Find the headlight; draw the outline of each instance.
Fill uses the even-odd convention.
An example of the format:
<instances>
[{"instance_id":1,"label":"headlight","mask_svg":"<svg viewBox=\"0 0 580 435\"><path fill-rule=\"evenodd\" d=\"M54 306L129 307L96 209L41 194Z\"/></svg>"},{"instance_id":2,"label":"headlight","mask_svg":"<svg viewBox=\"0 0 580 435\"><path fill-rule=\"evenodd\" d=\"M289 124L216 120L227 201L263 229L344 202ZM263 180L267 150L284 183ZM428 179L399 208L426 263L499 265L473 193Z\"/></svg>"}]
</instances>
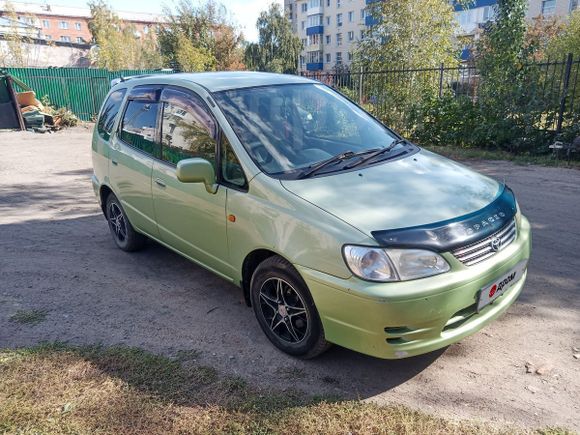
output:
<instances>
[{"instance_id":1,"label":"headlight","mask_svg":"<svg viewBox=\"0 0 580 435\"><path fill-rule=\"evenodd\" d=\"M353 274L363 279L378 282L401 281L426 277L450 271L450 265L438 254L432 251L416 249L385 249L360 246L346 245L343 249L344 257L347 265Z\"/></svg>"}]
</instances>

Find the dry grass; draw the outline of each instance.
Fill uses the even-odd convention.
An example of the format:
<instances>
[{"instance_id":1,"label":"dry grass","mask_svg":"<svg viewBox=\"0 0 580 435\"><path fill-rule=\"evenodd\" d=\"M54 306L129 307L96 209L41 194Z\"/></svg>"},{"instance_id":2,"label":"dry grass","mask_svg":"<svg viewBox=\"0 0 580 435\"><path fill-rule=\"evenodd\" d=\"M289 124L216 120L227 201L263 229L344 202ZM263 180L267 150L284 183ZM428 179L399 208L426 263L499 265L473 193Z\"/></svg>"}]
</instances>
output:
<instances>
[{"instance_id":1,"label":"dry grass","mask_svg":"<svg viewBox=\"0 0 580 435\"><path fill-rule=\"evenodd\" d=\"M126 434L229 433L282 434L319 433L468 434L486 434L519 433L515 428L499 428L471 422L454 422L426 415L397 406L385 407L353 401L334 401L302 397L298 392L281 394L264 393L248 387L243 379L220 377L214 369L195 365L182 355L175 359L150 354L134 348L72 347L60 344L51 344L29 349L0 351L0 433L61 433L96 434L119 433ZM566 433L556 429L538 433Z\"/></svg>"},{"instance_id":2,"label":"dry grass","mask_svg":"<svg viewBox=\"0 0 580 435\"><path fill-rule=\"evenodd\" d=\"M23 324L35 325L45 320L47 314L47 310L20 310L10 317L10 321L18 323Z\"/></svg>"}]
</instances>

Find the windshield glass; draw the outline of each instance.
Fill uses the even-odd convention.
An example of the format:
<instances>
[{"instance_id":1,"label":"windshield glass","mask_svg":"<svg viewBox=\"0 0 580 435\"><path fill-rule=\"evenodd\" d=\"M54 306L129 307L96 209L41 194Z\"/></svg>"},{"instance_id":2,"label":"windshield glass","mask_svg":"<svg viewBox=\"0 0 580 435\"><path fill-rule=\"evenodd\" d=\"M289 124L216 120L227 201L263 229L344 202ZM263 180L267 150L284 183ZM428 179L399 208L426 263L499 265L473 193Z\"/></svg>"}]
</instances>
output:
<instances>
[{"instance_id":1,"label":"windshield glass","mask_svg":"<svg viewBox=\"0 0 580 435\"><path fill-rule=\"evenodd\" d=\"M387 147L397 139L391 132L365 112L347 99L326 86L317 84L290 84L223 91L215 94L215 98L243 145L262 171L272 175L295 173L337 155L350 152L357 153ZM396 149L405 145L396 145Z\"/></svg>"}]
</instances>

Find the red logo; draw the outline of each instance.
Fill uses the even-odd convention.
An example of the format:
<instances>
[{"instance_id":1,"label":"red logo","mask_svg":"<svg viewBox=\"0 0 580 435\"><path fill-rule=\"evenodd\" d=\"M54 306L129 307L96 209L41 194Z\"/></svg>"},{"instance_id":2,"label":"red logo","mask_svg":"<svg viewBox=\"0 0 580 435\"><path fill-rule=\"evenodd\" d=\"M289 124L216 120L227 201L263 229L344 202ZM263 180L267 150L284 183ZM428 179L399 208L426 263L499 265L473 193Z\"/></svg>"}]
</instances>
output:
<instances>
[{"instance_id":1,"label":"red logo","mask_svg":"<svg viewBox=\"0 0 580 435\"><path fill-rule=\"evenodd\" d=\"M497 289L497 285L495 283L491 288L489 292L489 297L491 298L496 293Z\"/></svg>"}]
</instances>

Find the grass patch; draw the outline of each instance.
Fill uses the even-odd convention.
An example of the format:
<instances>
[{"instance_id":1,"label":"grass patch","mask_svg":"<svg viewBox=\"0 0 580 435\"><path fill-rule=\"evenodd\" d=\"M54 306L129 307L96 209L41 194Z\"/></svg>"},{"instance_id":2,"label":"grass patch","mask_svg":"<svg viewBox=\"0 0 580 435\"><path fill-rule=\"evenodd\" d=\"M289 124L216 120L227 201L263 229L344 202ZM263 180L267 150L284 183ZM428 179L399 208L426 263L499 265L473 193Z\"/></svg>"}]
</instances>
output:
<instances>
[{"instance_id":1,"label":"grass patch","mask_svg":"<svg viewBox=\"0 0 580 435\"><path fill-rule=\"evenodd\" d=\"M529 155L518 155L499 150L489 150L473 148L465 148L449 146L422 146L426 149L456 160L497 160L510 161L517 164L524 165L534 165L580 169L580 160L572 160L568 163L565 156L561 156L556 160L551 154L539 156Z\"/></svg>"},{"instance_id":2,"label":"grass patch","mask_svg":"<svg viewBox=\"0 0 580 435\"><path fill-rule=\"evenodd\" d=\"M155 355L136 348L88 346L76 347L55 343L30 348L0 351L0 433L59 433L98 434L117 433L129 434L184 433L279 433L283 434L312 433L479 434L527 433L512 427L501 428L473 422L455 422L427 415L398 406L383 407L359 402L307 397L299 391L275 393L261 391L251 387L241 378L221 377L211 368L182 363L179 359ZM566 433L558 430L547 429L530 433Z\"/></svg>"},{"instance_id":3,"label":"grass patch","mask_svg":"<svg viewBox=\"0 0 580 435\"><path fill-rule=\"evenodd\" d=\"M21 324L35 325L40 323L45 320L48 312L45 310L19 310L10 317L10 321Z\"/></svg>"}]
</instances>

